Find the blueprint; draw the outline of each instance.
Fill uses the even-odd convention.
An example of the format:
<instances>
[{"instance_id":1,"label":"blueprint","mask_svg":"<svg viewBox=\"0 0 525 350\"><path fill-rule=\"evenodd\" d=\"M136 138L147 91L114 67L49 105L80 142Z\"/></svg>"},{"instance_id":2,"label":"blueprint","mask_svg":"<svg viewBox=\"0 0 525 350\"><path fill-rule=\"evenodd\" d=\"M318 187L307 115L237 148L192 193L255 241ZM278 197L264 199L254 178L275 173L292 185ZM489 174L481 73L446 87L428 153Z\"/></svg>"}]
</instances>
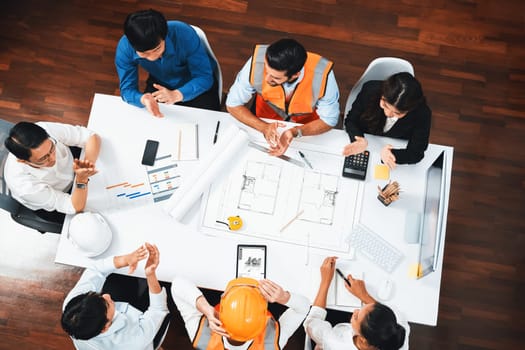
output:
<instances>
[{"instance_id":1,"label":"blueprint","mask_svg":"<svg viewBox=\"0 0 525 350\"><path fill-rule=\"evenodd\" d=\"M216 221L224 221L231 216L241 216L244 226L236 233L273 240L283 241L296 244L344 252L348 252L348 244L345 239L353 224L353 214L358 201L360 190L359 181L340 177L343 161L342 156L317 149L313 146L306 150L302 144L302 152L307 155L314 168L302 167L272 156L258 150L251 148L235 161L235 165L229 164L228 175L219 182L213 182L202 203L202 231L210 235L231 234L226 226ZM300 161L298 156L294 157L298 150L291 146L286 154Z\"/></svg>"}]
</instances>

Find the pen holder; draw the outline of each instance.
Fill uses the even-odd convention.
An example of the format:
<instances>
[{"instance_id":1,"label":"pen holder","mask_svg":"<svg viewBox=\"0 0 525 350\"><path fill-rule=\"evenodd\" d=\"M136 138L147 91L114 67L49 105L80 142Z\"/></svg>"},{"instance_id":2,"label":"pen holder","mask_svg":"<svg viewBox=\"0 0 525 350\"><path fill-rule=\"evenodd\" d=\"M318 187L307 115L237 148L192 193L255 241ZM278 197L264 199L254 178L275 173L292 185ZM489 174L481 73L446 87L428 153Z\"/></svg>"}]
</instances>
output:
<instances>
[{"instance_id":1,"label":"pen holder","mask_svg":"<svg viewBox=\"0 0 525 350\"><path fill-rule=\"evenodd\" d=\"M378 186L378 194L377 198L383 205L388 206L393 202L399 199L400 188L398 183L399 182L395 181L394 182L390 182L382 188Z\"/></svg>"}]
</instances>

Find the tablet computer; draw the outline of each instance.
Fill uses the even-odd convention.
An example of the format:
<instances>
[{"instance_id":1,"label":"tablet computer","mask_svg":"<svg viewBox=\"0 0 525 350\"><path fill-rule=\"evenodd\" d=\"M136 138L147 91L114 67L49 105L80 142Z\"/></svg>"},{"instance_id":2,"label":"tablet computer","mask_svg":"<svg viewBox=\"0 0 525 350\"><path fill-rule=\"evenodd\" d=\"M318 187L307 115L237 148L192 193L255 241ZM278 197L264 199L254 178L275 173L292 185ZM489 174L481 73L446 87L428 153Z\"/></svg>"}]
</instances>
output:
<instances>
[{"instance_id":1,"label":"tablet computer","mask_svg":"<svg viewBox=\"0 0 525 350\"><path fill-rule=\"evenodd\" d=\"M249 277L258 280L266 278L266 245L238 245L237 250L237 256L236 277Z\"/></svg>"}]
</instances>

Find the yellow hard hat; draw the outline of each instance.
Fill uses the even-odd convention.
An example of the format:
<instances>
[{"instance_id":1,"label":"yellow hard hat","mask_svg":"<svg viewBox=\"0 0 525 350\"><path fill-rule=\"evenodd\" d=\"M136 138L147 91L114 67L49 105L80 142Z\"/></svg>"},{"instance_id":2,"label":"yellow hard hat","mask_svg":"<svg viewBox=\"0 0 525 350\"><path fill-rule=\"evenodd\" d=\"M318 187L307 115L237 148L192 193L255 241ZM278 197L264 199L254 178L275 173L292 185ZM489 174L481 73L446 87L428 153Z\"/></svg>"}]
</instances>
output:
<instances>
[{"instance_id":1,"label":"yellow hard hat","mask_svg":"<svg viewBox=\"0 0 525 350\"><path fill-rule=\"evenodd\" d=\"M249 278L236 278L228 283L227 287L221 298L220 305L219 318L222 323L224 328L233 340L242 341L247 341L253 339L263 331L266 325L267 306L267 302L258 289L258 283L255 279Z\"/></svg>"}]
</instances>

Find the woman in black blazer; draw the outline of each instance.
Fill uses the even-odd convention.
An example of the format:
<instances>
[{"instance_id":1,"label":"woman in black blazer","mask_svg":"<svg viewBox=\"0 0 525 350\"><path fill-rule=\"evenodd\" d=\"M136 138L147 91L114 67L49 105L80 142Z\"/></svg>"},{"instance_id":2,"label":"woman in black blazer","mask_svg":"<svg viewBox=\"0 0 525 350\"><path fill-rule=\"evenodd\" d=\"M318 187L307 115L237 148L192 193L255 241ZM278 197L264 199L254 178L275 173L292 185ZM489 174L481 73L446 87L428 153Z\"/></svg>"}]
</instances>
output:
<instances>
[{"instance_id":1,"label":"woman in black blazer","mask_svg":"<svg viewBox=\"0 0 525 350\"><path fill-rule=\"evenodd\" d=\"M381 151L381 160L392 169L398 164L410 164L419 162L424 156L424 151L428 148L431 119L431 111L427 105L420 83L409 73L403 72L392 75L384 81L369 81L364 84L345 120L345 128L350 137L351 143L344 147L343 154L346 156L363 152L368 144L363 133L409 140L405 149L395 149L390 145L384 146Z\"/></svg>"}]
</instances>

